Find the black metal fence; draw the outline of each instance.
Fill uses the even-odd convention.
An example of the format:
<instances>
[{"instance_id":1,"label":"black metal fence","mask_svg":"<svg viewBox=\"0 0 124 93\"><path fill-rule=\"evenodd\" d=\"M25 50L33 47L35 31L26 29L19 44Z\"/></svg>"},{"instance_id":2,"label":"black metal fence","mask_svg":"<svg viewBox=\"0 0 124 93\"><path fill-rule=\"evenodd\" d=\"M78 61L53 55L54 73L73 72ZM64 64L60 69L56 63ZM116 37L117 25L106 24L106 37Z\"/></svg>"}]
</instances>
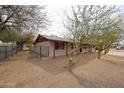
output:
<instances>
[{"instance_id":1,"label":"black metal fence","mask_svg":"<svg viewBox=\"0 0 124 93\"><path fill-rule=\"evenodd\" d=\"M31 48L30 46L30 51L35 53L39 55L41 57L48 57L49 55L49 46L32 46Z\"/></svg>"},{"instance_id":2,"label":"black metal fence","mask_svg":"<svg viewBox=\"0 0 124 93\"><path fill-rule=\"evenodd\" d=\"M23 47L21 46L0 46L0 59L4 59L14 55L18 52L22 50Z\"/></svg>"}]
</instances>

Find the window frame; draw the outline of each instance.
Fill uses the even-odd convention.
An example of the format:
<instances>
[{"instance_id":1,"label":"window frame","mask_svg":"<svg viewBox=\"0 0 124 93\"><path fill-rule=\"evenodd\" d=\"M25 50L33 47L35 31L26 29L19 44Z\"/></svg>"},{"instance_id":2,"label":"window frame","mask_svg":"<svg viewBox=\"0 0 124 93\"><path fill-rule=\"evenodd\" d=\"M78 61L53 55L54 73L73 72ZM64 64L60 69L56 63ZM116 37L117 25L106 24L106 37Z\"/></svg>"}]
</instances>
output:
<instances>
[{"instance_id":1,"label":"window frame","mask_svg":"<svg viewBox=\"0 0 124 93\"><path fill-rule=\"evenodd\" d=\"M65 43L63 42L55 42L55 50L64 50L65 48Z\"/></svg>"}]
</instances>

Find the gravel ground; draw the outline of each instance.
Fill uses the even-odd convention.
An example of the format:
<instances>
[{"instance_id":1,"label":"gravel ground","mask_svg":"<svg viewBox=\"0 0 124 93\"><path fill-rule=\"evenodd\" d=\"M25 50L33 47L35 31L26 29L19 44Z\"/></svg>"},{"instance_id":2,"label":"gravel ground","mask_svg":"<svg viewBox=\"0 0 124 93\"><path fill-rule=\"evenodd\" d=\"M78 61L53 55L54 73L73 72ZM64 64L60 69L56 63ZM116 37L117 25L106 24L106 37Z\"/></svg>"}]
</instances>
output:
<instances>
[{"instance_id":1,"label":"gravel ground","mask_svg":"<svg viewBox=\"0 0 124 93\"><path fill-rule=\"evenodd\" d=\"M62 56L64 57L58 57L54 59L52 58L40 58L36 55L33 55L28 52L29 51L24 52L24 51L17 54L17 55L11 58L9 58L0 62L0 87L124 87L124 57L107 55L103 56L100 60L96 59L98 55L94 54L87 54L83 56L82 56L80 61L75 67L73 70L73 73L68 72L67 68L66 68L68 60L68 57Z\"/></svg>"}]
</instances>

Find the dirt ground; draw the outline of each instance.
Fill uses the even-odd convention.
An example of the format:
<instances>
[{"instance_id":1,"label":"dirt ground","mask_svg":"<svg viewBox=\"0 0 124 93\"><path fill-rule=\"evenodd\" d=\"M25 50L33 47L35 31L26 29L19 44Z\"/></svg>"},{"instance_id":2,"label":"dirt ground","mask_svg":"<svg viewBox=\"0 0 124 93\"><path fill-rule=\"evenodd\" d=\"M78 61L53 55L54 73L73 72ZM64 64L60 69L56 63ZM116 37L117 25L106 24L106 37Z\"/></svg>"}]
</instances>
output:
<instances>
[{"instance_id":1,"label":"dirt ground","mask_svg":"<svg viewBox=\"0 0 124 93\"><path fill-rule=\"evenodd\" d=\"M0 62L0 87L54 87L65 87L63 88L70 87L124 87L124 57L120 56L107 55L103 56L102 57L99 61L97 58L97 55L93 53L84 55L81 57L80 61L75 67L73 70L73 73L68 72L67 66L69 57L64 56L55 58L56 59L50 58L39 58L38 56L31 53L27 51L24 51L19 53L13 57L7 59Z\"/></svg>"},{"instance_id":2,"label":"dirt ground","mask_svg":"<svg viewBox=\"0 0 124 93\"><path fill-rule=\"evenodd\" d=\"M124 57L124 50L122 50L110 49L110 52L108 53L109 55L120 56Z\"/></svg>"}]
</instances>

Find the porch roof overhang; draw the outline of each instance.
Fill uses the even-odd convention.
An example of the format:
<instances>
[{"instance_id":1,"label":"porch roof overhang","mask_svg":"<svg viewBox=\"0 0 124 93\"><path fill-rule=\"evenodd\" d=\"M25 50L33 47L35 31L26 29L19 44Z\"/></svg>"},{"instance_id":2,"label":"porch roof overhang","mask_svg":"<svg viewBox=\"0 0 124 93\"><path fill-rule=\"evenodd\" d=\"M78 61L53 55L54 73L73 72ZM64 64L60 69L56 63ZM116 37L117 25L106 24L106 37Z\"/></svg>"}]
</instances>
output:
<instances>
[{"instance_id":1,"label":"porch roof overhang","mask_svg":"<svg viewBox=\"0 0 124 93\"><path fill-rule=\"evenodd\" d=\"M48 41L62 42L67 42L70 43L68 42L72 43L73 41L71 39L63 38L57 36L51 35L52 36L44 35L39 34L37 38L34 43L34 44L39 42Z\"/></svg>"}]
</instances>

